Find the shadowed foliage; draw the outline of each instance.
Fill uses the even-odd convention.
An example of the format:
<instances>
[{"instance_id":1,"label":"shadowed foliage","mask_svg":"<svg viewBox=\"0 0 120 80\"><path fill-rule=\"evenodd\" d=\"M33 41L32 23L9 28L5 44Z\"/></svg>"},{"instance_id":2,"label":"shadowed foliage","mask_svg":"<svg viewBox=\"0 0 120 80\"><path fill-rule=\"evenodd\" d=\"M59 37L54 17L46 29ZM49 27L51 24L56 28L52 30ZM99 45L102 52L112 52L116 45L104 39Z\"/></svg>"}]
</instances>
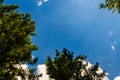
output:
<instances>
[{"instance_id":1,"label":"shadowed foliage","mask_svg":"<svg viewBox=\"0 0 120 80\"><path fill-rule=\"evenodd\" d=\"M52 60L50 56L47 57L46 62L47 69L47 73L50 77L51 78L57 80L102 80L104 76L105 77L106 76L106 72L104 71L100 72L102 73L97 73L98 70L99 72L100 65L99 67L99 63L97 63L94 65L90 64L86 59L87 57L85 55L81 55L77 56L74 58L73 56L73 52L71 52L64 48L60 53L57 49L56 51L56 55L54 59Z\"/></svg>"},{"instance_id":2,"label":"shadowed foliage","mask_svg":"<svg viewBox=\"0 0 120 80\"><path fill-rule=\"evenodd\" d=\"M35 64L37 62L38 58L32 59L32 54L31 54L33 50L37 50L38 48L37 46L33 44L30 37L37 35L33 32L35 32L35 22L31 20L31 18L30 14L19 13L17 10L19 7L18 5L5 5L3 0L0 0L0 80L14 80L14 78L16 75L20 75L23 79L25 74L24 72L25 71L20 68L19 70L15 65L28 64Z\"/></svg>"},{"instance_id":3,"label":"shadowed foliage","mask_svg":"<svg viewBox=\"0 0 120 80\"><path fill-rule=\"evenodd\" d=\"M106 8L110 10L112 10L112 12L118 11L116 12L120 13L120 0L105 0L105 2L100 4L100 8Z\"/></svg>"}]
</instances>

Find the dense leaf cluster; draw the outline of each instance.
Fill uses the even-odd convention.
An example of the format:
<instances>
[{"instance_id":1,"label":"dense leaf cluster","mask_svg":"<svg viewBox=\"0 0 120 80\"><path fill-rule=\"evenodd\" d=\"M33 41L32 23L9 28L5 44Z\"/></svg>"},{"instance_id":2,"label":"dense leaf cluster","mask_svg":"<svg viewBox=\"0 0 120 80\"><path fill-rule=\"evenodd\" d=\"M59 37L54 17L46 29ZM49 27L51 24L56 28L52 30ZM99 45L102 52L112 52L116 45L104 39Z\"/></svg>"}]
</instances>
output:
<instances>
[{"instance_id":1,"label":"dense leaf cluster","mask_svg":"<svg viewBox=\"0 0 120 80\"><path fill-rule=\"evenodd\" d=\"M105 0L105 3L101 3L100 6L100 8L106 8L113 11L113 12L118 11L116 12L120 13L120 0Z\"/></svg>"},{"instance_id":2,"label":"dense leaf cluster","mask_svg":"<svg viewBox=\"0 0 120 80\"><path fill-rule=\"evenodd\" d=\"M24 75L24 71L15 67L16 64L29 64L27 63L35 64L33 63L37 62L37 58L33 60L31 54L33 50L37 50L38 48L37 46L32 43L30 36L36 35L35 34L35 22L31 20L31 18L30 14L26 14L20 13L17 11L18 7L17 5L7 5L3 4L3 0L1 0L0 5L0 80L8 80L8 79L12 80L12 79L14 80L14 76L19 75L25 76Z\"/></svg>"},{"instance_id":3,"label":"dense leaf cluster","mask_svg":"<svg viewBox=\"0 0 120 80\"><path fill-rule=\"evenodd\" d=\"M57 49L56 51L56 55L53 61L50 56L47 57L46 62L47 69L47 73L50 77L51 78L57 80L102 80L104 76L105 77L106 76L106 72L104 71L103 71L100 73L96 72L100 70L101 70L99 64L97 63L94 65L92 65L87 61L86 60L87 57L83 55L78 56L74 58L73 56L73 52L68 51L67 49L63 49L60 53Z\"/></svg>"}]
</instances>

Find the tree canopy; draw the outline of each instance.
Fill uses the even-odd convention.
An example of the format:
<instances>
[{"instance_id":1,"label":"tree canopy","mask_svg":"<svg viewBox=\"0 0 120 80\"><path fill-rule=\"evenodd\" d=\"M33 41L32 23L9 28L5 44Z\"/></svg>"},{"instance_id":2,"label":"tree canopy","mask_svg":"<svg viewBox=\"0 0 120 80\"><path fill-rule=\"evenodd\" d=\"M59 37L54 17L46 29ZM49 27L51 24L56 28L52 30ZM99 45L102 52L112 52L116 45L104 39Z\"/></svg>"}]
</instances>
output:
<instances>
[{"instance_id":1,"label":"tree canopy","mask_svg":"<svg viewBox=\"0 0 120 80\"><path fill-rule=\"evenodd\" d=\"M37 34L33 33L35 32L35 22L31 19L31 15L29 14L19 13L18 10L19 6L17 5L5 5L3 0L0 0L0 79L3 80L9 80L7 79L14 80L15 75L19 75L23 77L24 78L25 73L23 72L25 71L20 68L19 69L15 66L17 65L26 64L33 64L37 62L38 58L32 59L32 51L36 50L39 48L34 44L33 44L31 40L31 36L35 36Z\"/></svg>"},{"instance_id":2,"label":"tree canopy","mask_svg":"<svg viewBox=\"0 0 120 80\"><path fill-rule=\"evenodd\" d=\"M73 52L71 52L64 48L60 53L57 49L56 51L56 55L53 60L52 60L50 56L47 57L46 62L47 69L47 73L50 77L51 78L57 80L101 80L106 76L106 72L100 68L99 63L94 64L96 65L89 64L91 63L86 60L87 58L86 56L82 55L76 56L74 59L73 54ZM99 72L100 71L102 72Z\"/></svg>"},{"instance_id":3,"label":"tree canopy","mask_svg":"<svg viewBox=\"0 0 120 80\"><path fill-rule=\"evenodd\" d=\"M113 11L113 12L118 11L116 12L120 13L120 0L105 0L105 2L100 4L100 8L106 8Z\"/></svg>"}]
</instances>

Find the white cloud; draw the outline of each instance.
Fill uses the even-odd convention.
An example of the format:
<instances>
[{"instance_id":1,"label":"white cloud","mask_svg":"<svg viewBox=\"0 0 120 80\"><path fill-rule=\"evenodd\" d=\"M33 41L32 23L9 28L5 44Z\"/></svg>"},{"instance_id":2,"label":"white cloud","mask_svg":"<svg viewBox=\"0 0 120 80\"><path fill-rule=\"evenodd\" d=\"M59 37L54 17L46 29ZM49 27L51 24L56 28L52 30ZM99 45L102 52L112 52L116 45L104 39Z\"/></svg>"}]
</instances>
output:
<instances>
[{"instance_id":1,"label":"white cloud","mask_svg":"<svg viewBox=\"0 0 120 80\"><path fill-rule=\"evenodd\" d=\"M49 76L47 74L46 65L44 64L40 65L38 65L37 69L38 69L37 73L43 76L39 77L39 80L49 80Z\"/></svg>"},{"instance_id":2,"label":"white cloud","mask_svg":"<svg viewBox=\"0 0 120 80\"><path fill-rule=\"evenodd\" d=\"M40 6L42 5L42 1L37 1L37 5Z\"/></svg>"},{"instance_id":3,"label":"white cloud","mask_svg":"<svg viewBox=\"0 0 120 80\"><path fill-rule=\"evenodd\" d=\"M25 80L28 80L28 76L29 72L28 65L26 64L16 64L15 67L19 69L19 68L24 70L25 72ZM15 78L18 80L22 80L21 76L17 76L16 74Z\"/></svg>"},{"instance_id":4,"label":"white cloud","mask_svg":"<svg viewBox=\"0 0 120 80\"><path fill-rule=\"evenodd\" d=\"M120 80L120 76L118 76L113 79L115 80Z\"/></svg>"},{"instance_id":5,"label":"white cloud","mask_svg":"<svg viewBox=\"0 0 120 80\"><path fill-rule=\"evenodd\" d=\"M104 73L103 72L103 71L99 66L98 71L95 72L98 74Z\"/></svg>"},{"instance_id":6,"label":"white cloud","mask_svg":"<svg viewBox=\"0 0 120 80\"><path fill-rule=\"evenodd\" d=\"M48 0L37 0L37 5L40 6L44 3L48 2Z\"/></svg>"},{"instance_id":7,"label":"white cloud","mask_svg":"<svg viewBox=\"0 0 120 80\"><path fill-rule=\"evenodd\" d=\"M115 46L112 44L111 46L112 50L115 50Z\"/></svg>"},{"instance_id":8,"label":"white cloud","mask_svg":"<svg viewBox=\"0 0 120 80\"><path fill-rule=\"evenodd\" d=\"M20 66L25 70L28 70L28 65L26 64L24 64Z\"/></svg>"},{"instance_id":9,"label":"white cloud","mask_svg":"<svg viewBox=\"0 0 120 80\"><path fill-rule=\"evenodd\" d=\"M43 2L48 2L48 0L43 0Z\"/></svg>"},{"instance_id":10,"label":"white cloud","mask_svg":"<svg viewBox=\"0 0 120 80\"><path fill-rule=\"evenodd\" d=\"M93 65L89 62L84 60L78 59L78 61L82 61L82 64L85 65L86 65L86 69L88 72L90 68L91 69L94 65ZM103 71L101 67L100 66L96 72L98 74L104 73L103 72ZM110 75L106 72L105 74L106 76L102 77L102 79L100 80L109 80L109 77L108 79L107 75ZM84 70L82 70L81 75L84 76L86 75L86 71ZM97 80L96 78L95 80Z\"/></svg>"},{"instance_id":11,"label":"white cloud","mask_svg":"<svg viewBox=\"0 0 120 80\"><path fill-rule=\"evenodd\" d=\"M111 45L112 50L115 50L116 49L115 45L117 44L117 41L114 41Z\"/></svg>"},{"instance_id":12,"label":"white cloud","mask_svg":"<svg viewBox=\"0 0 120 80\"><path fill-rule=\"evenodd\" d=\"M105 76L105 77L102 78L102 80L109 80L109 78Z\"/></svg>"},{"instance_id":13,"label":"white cloud","mask_svg":"<svg viewBox=\"0 0 120 80\"><path fill-rule=\"evenodd\" d=\"M39 79L40 80L49 80L50 79L49 76L47 73L46 66L45 64L40 64L42 65L38 65L37 70L38 68L37 72L38 74L42 74L41 78L40 76ZM82 64L85 65L87 64L86 69L89 70L93 65L89 62L82 60L79 59L79 61L82 61ZM96 71L97 74L101 74L103 71L99 66L98 71ZM108 76L107 78L108 73L105 74L107 75L103 77L102 80L109 80ZM84 76L86 72L85 70L82 70L81 75ZM53 79L51 79L51 80L55 80ZM96 80L96 79L95 78L95 80Z\"/></svg>"},{"instance_id":14,"label":"white cloud","mask_svg":"<svg viewBox=\"0 0 120 80\"><path fill-rule=\"evenodd\" d=\"M21 77L22 76L15 76L16 80L22 80Z\"/></svg>"}]
</instances>

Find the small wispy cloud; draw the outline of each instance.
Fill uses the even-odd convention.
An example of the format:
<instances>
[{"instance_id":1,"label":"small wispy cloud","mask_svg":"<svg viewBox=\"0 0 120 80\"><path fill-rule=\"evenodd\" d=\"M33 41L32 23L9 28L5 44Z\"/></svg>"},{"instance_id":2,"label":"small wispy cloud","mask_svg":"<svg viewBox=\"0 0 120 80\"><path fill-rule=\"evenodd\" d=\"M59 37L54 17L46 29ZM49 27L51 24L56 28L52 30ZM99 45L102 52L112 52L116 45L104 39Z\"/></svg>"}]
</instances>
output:
<instances>
[{"instance_id":1,"label":"small wispy cloud","mask_svg":"<svg viewBox=\"0 0 120 80\"><path fill-rule=\"evenodd\" d=\"M43 0L43 2L48 2L48 0Z\"/></svg>"},{"instance_id":2,"label":"small wispy cloud","mask_svg":"<svg viewBox=\"0 0 120 80\"><path fill-rule=\"evenodd\" d=\"M48 0L37 0L37 6L40 6L44 3L48 2Z\"/></svg>"},{"instance_id":3,"label":"small wispy cloud","mask_svg":"<svg viewBox=\"0 0 120 80\"><path fill-rule=\"evenodd\" d=\"M112 50L115 50L115 46L112 44L111 46Z\"/></svg>"},{"instance_id":4,"label":"small wispy cloud","mask_svg":"<svg viewBox=\"0 0 120 80\"><path fill-rule=\"evenodd\" d=\"M113 33L113 31L110 31L108 34L110 37Z\"/></svg>"},{"instance_id":5,"label":"small wispy cloud","mask_svg":"<svg viewBox=\"0 0 120 80\"><path fill-rule=\"evenodd\" d=\"M113 79L115 80L120 80L120 76L118 76Z\"/></svg>"},{"instance_id":6,"label":"small wispy cloud","mask_svg":"<svg viewBox=\"0 0 120 80\"><path fill-rule=\"evenodd\" d=\"M113 44L116 45L117 43L117 41L114 41Z\"/></svg>"},{"instance_id":7,"label":"small wispy cloud","mask_svg":"<svg viewBox=\"0 0 120 80\"><path fill-rule=\"evenodd\" d=\"M111 48L113 51L116 50L116 47L115 47L117 43L117 41L115 41L111 44Z\"/></svg>"},{"instance_id":8,"label":"small wispy cloud","mask_svg":"<svg viewBox=\"0 0 120 80\"><path fill-rule=\"evenodd\" d=\"M41 1L37 1L37 6L41 6L42 4L42 2Z\"/></svg>"}]
</instances>

